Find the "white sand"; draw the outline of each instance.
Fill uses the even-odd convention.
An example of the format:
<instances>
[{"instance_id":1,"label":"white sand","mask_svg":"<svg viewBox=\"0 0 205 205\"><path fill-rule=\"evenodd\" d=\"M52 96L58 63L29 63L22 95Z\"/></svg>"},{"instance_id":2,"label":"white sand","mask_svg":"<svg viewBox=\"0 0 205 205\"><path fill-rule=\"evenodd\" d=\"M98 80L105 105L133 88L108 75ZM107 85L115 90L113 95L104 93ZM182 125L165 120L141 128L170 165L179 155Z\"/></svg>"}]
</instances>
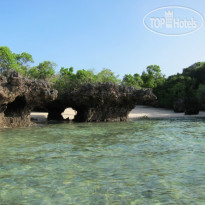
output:
<instances>
[{"instance_id":1,"label":"white sand","mask_svg":"<svg viewBox=\"0 0 205 205\"><path fill-rule=\"evenodd\" d=\"M155 108L147 106L140 106L138 105L130 112L129 117L130 119L147 117L150 118L179 118L198 117L205 117L205 111L200 111L198 115L184 115L184 113L174 113L174 111L172 110L160 108ZM36 120L41 122L46 120L48 113L38 112L32 112L31 114L31 118L36 119ZM69 116L69 119L73 119L75 114L75 112L73 109L69 108L65 110L63 114L62 114L64 119L68 118Z\"/></svg>"},{"instance_id":2,"label":"white sand","mask_svg":"<svg viewBox=\"0 0 205 205\"><path fill-rule=\"evenodd\" d=\"M30 116L32 116L30 117L38 121L46 121L48 114L49 113L41 112L32 112ZM74 118L75 112L72 108L67 108L62 114L63 118L65 119L69 117L69 119L73 120L72 119Z\"/></svg>"},{"instance_id":3,"label":"white sand","mask_svg":"<svg viewBox=\"0 0 205 205\"><path fill-rule=\"evenodd\" d=\"M161 108L155 108L148 106L139 105L135 107L136 108L132 110L129 115L129 118L140 118L144 117L153 118L179 118L196 117L205 117L205 111L200 111L198 115L186 115L183 113L175 113L173 110Z\"/></svg>"}]
</instances>

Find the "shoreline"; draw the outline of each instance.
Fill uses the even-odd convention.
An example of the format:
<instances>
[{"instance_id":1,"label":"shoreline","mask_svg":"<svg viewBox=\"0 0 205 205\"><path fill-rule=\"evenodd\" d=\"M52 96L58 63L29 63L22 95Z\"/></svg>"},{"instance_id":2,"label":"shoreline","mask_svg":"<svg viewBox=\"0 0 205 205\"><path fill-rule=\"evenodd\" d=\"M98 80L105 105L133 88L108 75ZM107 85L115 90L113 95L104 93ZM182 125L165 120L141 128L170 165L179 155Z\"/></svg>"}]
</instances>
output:
<instances>
[{"instance_id":1,"label":"shoreline","mask_svg":"<svg viewBox=\"0 0 205 205\"><path fill-rule=\"evenodd\" d=\"M156 108L148 106L141 105L137 105L129 114L129 118L132 119L142 118L147 117L145 118L155 119L159 118L161 119L178 118L205 118L205 111L200 111L198 115L186 115L183 113L175 113L173 110L164 108Z\"/></svg>"},{"instance_id":2,"label":"shoreline","mask_svg":"<svg viewBox=\"0 0 205 205\"><path fill-rule=\"evenodd\" d=\"M176 113L172 110L163 108L156 108L148 106L141 105L137 105L129 114L129 119L138 119L142 118L155 119L160 119L179 118L205 118L205 111L200 111L198 115L186 115L183 113ZM47 121L47 117L48 113L42 112L32 112L30 116L33 121L39 122L43 122ZM74 119L75 111L70 108L67 108L62 115L64 119L65 119L69 117L70 120Z\"/></svg>"}]
</instances>

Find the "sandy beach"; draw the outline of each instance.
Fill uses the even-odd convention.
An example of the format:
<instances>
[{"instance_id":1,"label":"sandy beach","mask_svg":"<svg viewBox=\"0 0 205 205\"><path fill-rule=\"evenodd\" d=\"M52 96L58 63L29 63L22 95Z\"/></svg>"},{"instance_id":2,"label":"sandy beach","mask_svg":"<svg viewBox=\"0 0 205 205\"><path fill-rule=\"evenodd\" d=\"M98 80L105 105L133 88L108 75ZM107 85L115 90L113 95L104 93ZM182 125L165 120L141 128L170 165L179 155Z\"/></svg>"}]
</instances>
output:
<instances>
[{"instance_id":1,"label":"sandy beach","mask_svg":"<svg viewBox=\"0 0 205 205\"><path fill-rule=\"evenodd\" d=\"M183 113L175 113L173 110L161 108L155 108L148 106L138 105L140 106L137 106L130 112L129 117L130 119L135 118L140 118L144 117L153 118L186 118L193 117L191 118L200 117L205 117L205 111L200 111L198 115L186 115Z\"/></svg>"},{"instance_id":2,"label":"sandy beach","mask_svg":"<svg viewBox=\"0 0 205 205\"><path fill-rule=\"evenodd\" d=\"M148 118L184 118L205 117L205 111L200 111L198 115L184 115L184 113L175 113L173 110L161 108L155 108L148 106L138 105L130 112L129 117L131 119L135 119L147 117ZM40 112L32 112L31 115L31 119L41 122L46 121L48 113ZM73 110L70 108L69 108L65 110L63 114L62 114L64 119L68 118L69 116L69 119L73 119L75 114L74 110Z\"/></svg>"}]
</instances>

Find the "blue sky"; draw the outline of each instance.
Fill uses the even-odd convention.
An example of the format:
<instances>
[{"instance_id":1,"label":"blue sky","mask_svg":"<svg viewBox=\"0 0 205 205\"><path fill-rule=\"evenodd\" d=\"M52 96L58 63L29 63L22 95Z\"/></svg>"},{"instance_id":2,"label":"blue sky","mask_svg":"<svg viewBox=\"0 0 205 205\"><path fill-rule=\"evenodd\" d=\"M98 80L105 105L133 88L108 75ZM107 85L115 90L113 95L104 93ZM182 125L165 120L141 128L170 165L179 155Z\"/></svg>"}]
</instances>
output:
<instances>
[{"instance_id":1,"label":"blue sky","mask_svg":"<svg viewBox=\"0 0 205 205\"><path fill-rule=\"evenodd\" d=\"M164 6L169 6L171 5L189 7L199 12L205 17L205 0L171 0L173 1L160 0L61 0L0 0L0 7L1 30L0 35L0 46L8 46L14 53L28 52L32 55L36 64L45 60L49 60L54 62L58 65L57 72L61 66L66 67L73 66L75 70L80 69L94 69L97 73L103 68L108 68L121 76L128 73L141 73L148 65L155 64L160 65L162 72L168 76L182 71L182 69L198 61L205 61L205 26L196 32L185 36L163 36L155 34L146 29L143 24L143 19L146 14L152 10Z\"/></svg>"}]
</instances>

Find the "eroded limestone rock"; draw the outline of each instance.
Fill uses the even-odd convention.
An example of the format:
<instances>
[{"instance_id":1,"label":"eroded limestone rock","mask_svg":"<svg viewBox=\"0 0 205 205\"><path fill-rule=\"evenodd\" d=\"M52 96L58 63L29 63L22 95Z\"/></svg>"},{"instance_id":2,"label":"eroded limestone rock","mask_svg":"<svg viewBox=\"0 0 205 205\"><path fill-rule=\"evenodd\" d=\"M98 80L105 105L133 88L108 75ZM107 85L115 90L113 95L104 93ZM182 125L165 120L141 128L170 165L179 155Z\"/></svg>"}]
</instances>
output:
<instances>
[{"instance_id":1,"label":"eroded limestone rock","mask_svg":"<svg viewBox=\"0 0 205 205\"><path fill-rule=\"evenodd\" d=\"M0 76L0 127L22 127L31 125L30 117L30 113L35 106L45 107L47 103L56 99L57 97L57 91L50 88L49 84L47 82L39 80L32 80L21 77L21 75L14 71L12 71L6 76Z\"/></svg>"},{"instance_id":2,"label":"eroded limestone rock","mask_svg":"<svg viewBox=\"0 0 205 205\"><path fill-rule=\"evenodd\" d=\"M140 89L138 90L132 87L126 87L121 85L117 85L109 83L104 83L102 84L85 84L80 87L76 90L69 92L69 91L59 98L59 99L49 103L48 108L49 113L47 118L50 120L56 120L63 119L61 114L66 108L70 107L78 112L76 116L75 115L74 121L83 122L106 121L126 121L128 117L129 112L137 105L142 104L151 104L156 100L156 96L153 94L151 89Z\"/></svg>"}]
</instances>

